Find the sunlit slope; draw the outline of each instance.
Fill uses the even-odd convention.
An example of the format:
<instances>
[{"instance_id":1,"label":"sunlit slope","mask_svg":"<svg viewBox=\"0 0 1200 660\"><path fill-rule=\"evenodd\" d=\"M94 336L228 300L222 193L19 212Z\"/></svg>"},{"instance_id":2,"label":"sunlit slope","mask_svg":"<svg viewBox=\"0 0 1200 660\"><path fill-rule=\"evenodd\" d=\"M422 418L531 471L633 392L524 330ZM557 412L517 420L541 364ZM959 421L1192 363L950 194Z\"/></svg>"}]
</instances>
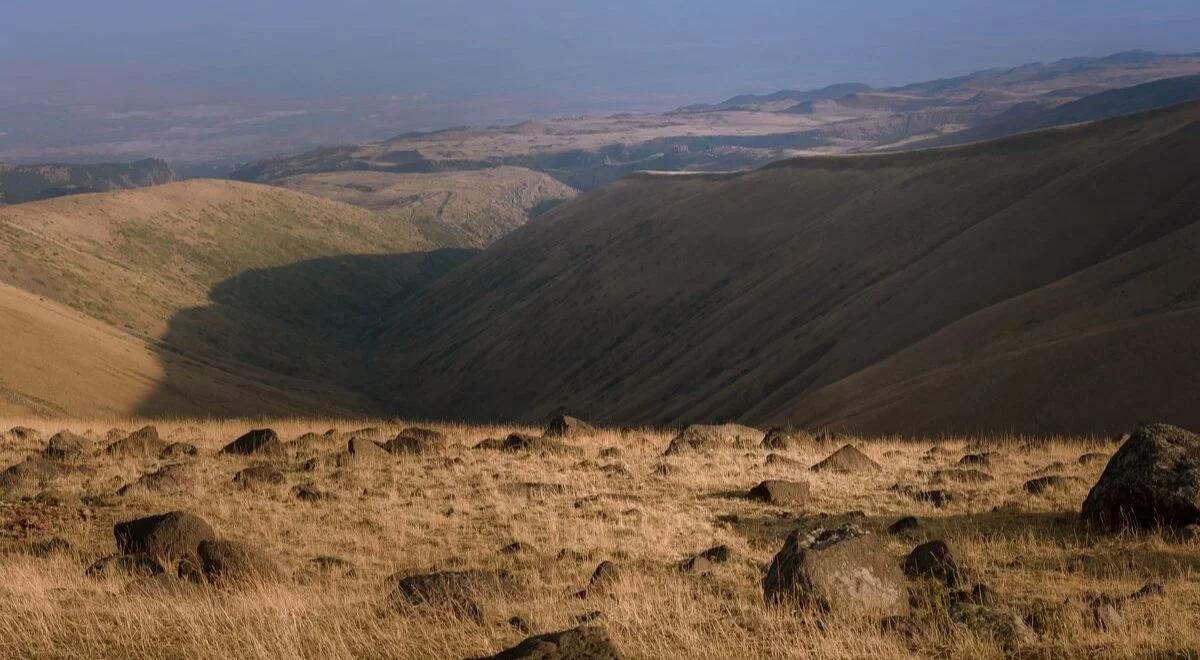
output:
<instances>
[{"instance_id":1,"label":"sunlit slope","mask_svg":"<svg viewBox=\"0 0 1200 660\"><path fill-rule=\"evenodd\" d=\"M353 396L344 391L358 365L357 335L376 286L384 299L405 275L358 264L317 269L316 273L279 283L255 274L343 255L402 255L430 247L412 226L351 206L268 186L218 181L191 181L138 190L75 196L0 209L0 281L84 314L107 326L128 346L151 346L163 361L179 357L269 386L263 396L274 397L289 378L312 383L287 385L292 391L315 390L313 399L340 411ZM67 377L66 360L83 360L144 374L133 381L157 382L157 373L136 358L137 366L123 365L113 352L88 356L88 342L60 351L53 342L33 345L22 354L26 363L39 365L50 380ZM177 374L147 412L172 412L172 388L188 390L178 395L201 401L237 400L237 389L207 397L218 385L191 371L184 359ZM132 384L94 401L96 411L133 412L126 405L141 388ZM69 411L92 410L68 390L42 398ZM290 395L277 398L280 412L293 409ZM254 399L261 410L274 410L276 401ZM10 383L8 360L0 364L0 376ZM92 382L83 377L75 386L87 391ZM37 328L30 324L30 338L38 338ZM247 415L259 409L246 405ZM196 415L205 412L197 402Z\"/></svg>"}]
</instances>

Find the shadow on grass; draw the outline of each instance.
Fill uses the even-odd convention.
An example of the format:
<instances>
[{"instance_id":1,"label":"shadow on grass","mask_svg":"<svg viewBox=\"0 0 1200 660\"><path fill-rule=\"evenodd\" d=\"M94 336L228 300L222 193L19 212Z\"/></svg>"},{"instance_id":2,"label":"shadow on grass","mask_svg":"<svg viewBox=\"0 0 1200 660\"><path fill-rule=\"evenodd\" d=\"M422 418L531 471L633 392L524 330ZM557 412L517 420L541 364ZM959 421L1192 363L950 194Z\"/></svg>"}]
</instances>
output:
<instances>
[{"instance_id":1,"label":"shadow on grass","mask_svg":"<svg viewBox=\"0 0 1200 660\"><path fill-rule=\"evenodd\" d=\"M162 385L138 405L138 415L151 418L193 416L217 418L339 414L378 417L388 412L372 396L370 363L374 337L401 312L404 303L476 254L475 250L443 249L434 251L386 255L351 255L307 260L281 267L247 270L212 287L207 305L180 311L171 320L166 333L156 347L166 374Z\"/></svg>"}]
</instances>

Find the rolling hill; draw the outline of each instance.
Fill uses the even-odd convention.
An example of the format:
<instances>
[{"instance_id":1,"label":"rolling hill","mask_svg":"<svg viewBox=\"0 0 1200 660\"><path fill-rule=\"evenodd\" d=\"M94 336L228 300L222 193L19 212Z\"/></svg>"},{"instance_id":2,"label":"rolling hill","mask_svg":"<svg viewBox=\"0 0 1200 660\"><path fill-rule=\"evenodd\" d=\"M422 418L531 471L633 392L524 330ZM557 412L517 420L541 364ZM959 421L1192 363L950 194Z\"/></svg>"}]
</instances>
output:
<instances>
[{"instance_id":1,"label":"rolling hill","mask_svg":"<svg viewBox=\"0 0 1200 660\"><path fill-rule=\"evenodd\" d=\"M1019 104L977 126L929 140L909 143L904 147L911 149L963 144L1002 137L1023 132L1132 114L1186 102L1200 100L1200 74L1159 80L1130 87L1109 90L1060 105L1048 107L1036 102Z\"/></svg>"},{"instance_id":2,"label":"rolling hill","mask_svg":"<svg viewBox=\"0 0 1200 660\"><path fill-rule=\"evenodd\" d=\"M7 325L0 374L5 400L34 412L47 410L73 414L257 414L323 410L368 410L370 403L353 388L361 358L359 333L372 323L374 311L443 264L462 260L457 254L430 260L428 251L436 246L411 225L355 207L277 188L243 183L198 180L121 192L75 196L0 208L0 272Z\"/></svg>"},{"instance_id":3,"label":"rolling hill","mask_svg":"<svg viewBox=\"0 0 1200 660\"><path fill-rule=\"evenodd\" d=\"M910 149L921 143L946 137L949 144L964 130L1018 121L1020 131L1039 127L1023 123L1031 115L1108 90L1169 78L1200 74L1200 54L1176 55L1133 51L1099 58L1075 58L972 73L967 75L883 89L852 83L830 85L821 89L740 95L715 104L695 104L664 113L564 117L523 122L509 126L465 127L402 134L376 142L325 147L245 164L231 173L233 179L293 187L337 199L377 207L379 202L395 198L388 189L447 192L466 200L482 197L472 186L486 176L511 178L517 170L527 182L544 174L575 190L588 191L643 170L709 172L746 171L783 158ZM1089 110L1091 119L1158 107L1185 99L1161 93L1157 105L1144 98L1122 112ZM510 219L487 226L481 237L477 229L460 245L477 247L514 226ZM504 218L521 220L525 204L510 204L504 196L486 203ZM438 223L451 229L445 238L454 238L460 225L480 223L471 213L465 223L452 210ZM397 208L403 214L412 206L402 201ZM508 174L485 175L498 169Z\"/></svg>"},{"instance_id":4,"label":"rolling hill","mask_svg":"<svg viewBox=\"0 0 1200 660\"><path fill-rule=\"evenodd\" d=\"M15 204L69 195L96 192L102 192L163 184L177 180L178 176L170 165L159 159L147 159L131 163L79 164L0 165L0 204Z\"/></svg>"},{"instance_id":5,"label":"rolling hill","mask_svg":"<svg viewBox=\"0 0 1200 660\"><path fill-rule=\"evenodd\" d=\"M370 352L376 392L400 413L431 417L534 418L564 409L612 423L675 423L716 420L840 427L870 432L1107 432L1146 418L1200 426L1197 338L1200 334L1200 178L1200 103L951 149L871 156L793 159L749 173L716 175L642 175L590 192L517 231L400 306Z\"/></svg>"},{"instance_id":6,"label":"rolling hill","mask_svg":"<svg viewBox=\"0 0 1200 660\"><path fill-rule=\"evenodd\" d=\"M482 248L537 216L557 203L574 197L578 192L545 174L520 167L502 167L445 172L405 173L371 171L355 171L302 174L286 177L274 183L283 187L366 208L415 226L444 246Z\"/></svg>"}]
</instances>

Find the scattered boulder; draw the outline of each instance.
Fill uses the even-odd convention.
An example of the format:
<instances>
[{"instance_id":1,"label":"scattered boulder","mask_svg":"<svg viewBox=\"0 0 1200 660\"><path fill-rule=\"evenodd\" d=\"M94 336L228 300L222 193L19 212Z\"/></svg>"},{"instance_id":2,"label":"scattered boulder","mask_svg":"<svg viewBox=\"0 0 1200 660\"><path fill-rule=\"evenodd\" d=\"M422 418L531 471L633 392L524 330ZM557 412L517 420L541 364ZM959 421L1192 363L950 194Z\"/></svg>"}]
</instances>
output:
<instances>
[{"instance_id":1,"label":"scattered boulder","mask_svg":"<svg viewBox=\"0 0 1200 660\"><path fill-rule=\"evenodd\" d=\"M276 432L271 428L251 430L228 444L221 449L220 453L224 454L247 455L280 455L284 453L285 449L283 444Z\"/></svg>"},{"instance_id":2,"label":"scattered boulder","mask_svg":"<svg viewBox=\"0 0 1200 660\"><path fill-rule=\"evenodd\" d=\"M16 496L26 493L31 494L41 491L49 484L73 472L73 469L55 461L48 460L39 456L35 456L13 465L0 472L0 492L8 496Z\"/></svg>"},{"instance_id":3,"label":"scattered boulder","mask_svg":"<svg viewBox=\"0 0 1200 660\"><path fill-rule=\"evenodd\" d=\"M821 449L822 445L811 434L804 430L787 427L774 427L769 429L762 441L761 445L764 449L790 451L815 451Z\"/></svg>"},{"instance_id":4,"label":"scattered boulder","mask_svg":"<svg viewBox=\"0 0 1200 660\"><path fill-rule=\"evenodd\" d=\"M205 579L213 583L228 584L247 582L268 582L281 580L284 574L275 561L257 548L244 542L221 540L206 540L199 543L197 553L200 569Z\"/></svg>"},{"instance_id":5,"label":"scattered boulder","mask_svg":"<svg viewBox=\"0 0 1200 660\"><path fill-rule=\"evenodd\" d=\"M113 442L106 449L106 454L133 457L150 457L159 455L165 446L159 435L157 428L151 425L147 425L135 431L124 438Z\"/></svg>"},{"instance_id":6,"label":"scattered boulder","mask_svg":"<svg viewBox=\"0 0 1200 660\"><path fill-rule=\"evenodd\" d=\"M37 430L29 427L21 426L14 426L4 433L2 437L6 442L31 443L39 441L42 436Z\"/></svg>"},{"instance_id":7,"label":"scattered boulder","mask_svg":"<svg viewBox=\"0 0 1200 660\"><path fill-rule=\"evenodd\" d=\"M815 472L831 472L845 474L876 472L882 470L878 464L852 445L846 444L825 459L812 466L811 470Z\"/></svg>"},{"instance_id":8,"label":"scattered boulder","mask_svg":"<svg viewBox=\"0 0 1200 660\"><path fill-rule=\"evenodd\" d=\"M993 607L964 602L951 607L950 613L952 621L969 629L977 635L988 636L1000 643L1007 653L1013 653L1020 649L1037 643L1038 637L1025 623L1022 617L1017 613L1004 611Z\"/></svg>"},{"instance_id":9,"label":"scattered boulder","mask_svg":"<svg viewBox=\"0 0 1200 660\"><path fill-rule=\"evenodd\" d=\"M807 468L807 464L801 461L776 453L770 453L766 458L764 462L766 466L793 469L797 470Z\"/></svg>"},{"instance_id":10,"label":"scattered boulder","mask_svg":"<svg viewBox=\"0 0 1200 660\"><path fill-rule=\"evenodd\" d=\"M118 495L125 496L141 493L178 494L190 490L194 484L191 467L177 463L164 466L153 472L144 474L135 482L125 485L118 491Z\"/></svg>"},{"instance_id":11,"label":"scattered boulder","mask_svg":"<svg viewBox=\"0 0 1200 660\"><path fill-rule=\"evenodd\" d=\"M1083 518L1093 524L1110 528L1130 527L1151 528L1160 525L1177 528L1200 522L1200 436L1180 428L1164 424L1149 424L1138 428L1113 456L1083 503L1082 512Z\"/></svg>"},{"instance_id":12,"label":"scattered boulder","mask_svg":"<svg viewBox=\"0 0 1200 660\"><path fill-rule=\"evenodd\" d=\"M159 454L160 460L180 460L195 457L199 455L199 450L195 445L184 442L173 442L165 447Z\"/></svg>"},{"instance_id":13,"label":"scattered boulder","mask_svg":"<svg viewBox=\"0 0 1200 660\"><path fill-rule=\"evenodd\" d=\"M1029 480L1025 483L1023 487L1025 491L1033 495L1042 495L1066 490L1077 484L1082 483L1082 480L1074 477L1068 477L1057 475L1048 475Z\"/></svg>"},{"instance_id":14,"label":"scattered boulder","mask_svg":"<svg viewBox=\"0 0 1200 660\"><path fill-rule=\"evenodd\" d=\"M1148 582L1137 591L1126 597L1127 600L1138 600L1147 598L1166 597L1166 589L1162 584L1154 582Z\"/></svg>"},{"instance_id":15,"label":"scattered boulder","mask_svg":"<svg viewBox=\"0 0 1200 660\"><path fill-rule=\"evenodd\" d=\"M548 423L544 431L544 437L572 437L589 436L596 433L597 429L590 424L580 419L562 414L551 419Z\"/></svg>"},{"instance_id":16,"label":"scattered boulder","mask_svg":"<svg viewBox=\"0 0 1200 660\"><path fill-rule=\"evenodd\" d=\"M802 608L828 612L864 612L879 616L906 614L909 608L906 580L897 563L887 552L881 539L853 525L847 525L836 529L820 529L809 532L796 531L790 535L772 561L762 582L766 603L788 603Z\"/></svg>"},{"instance_id":17,"label":"scattered boulder","mask_svg":"<svg viewBox=\"0 0 1200 660\"><path fill-rule=\"evenodd\" d=\"M440 453L448 448L448 442L445 434L434 430L415 427L402 430L398 435L382 445L383 449L393 454L427 454Z\"/></svg>"},{"instance_id":18,"label":"scattered boulder","mask_svg":"<svg viewBox=\"0 0 1200 660\"><path fill-rule=\"evenodd\" d=\"M946 482L960 484L980 484L993 482L995 479L991 474L977 469L969 468L953 468L949 469L936 470L933 475L933 480L937 482Z\"/></svg>"},{"instance_id":19,"label":"scattered boulder","mask_svg":"<svg viewBox=\"0 0 1200 660\"><path fill-rule=\"evenodd\" d=\"M49 460L67 463L77 463L89 457L93 450L93 442L87 438L73 433L69 431L63 430L52 436L42 453L43 457Z\"/></svg>"},{"instance_id":20,"label":"scattered boulder","mask_svg":"<svg viewBox=\"0 0 1200 660\"><path fill-rule=\"evenodd\" d=\"M678 567L680 571L685 573L700 574L710 572L716 564L729 562L733 555L732 551L727 545L720 545L708 549L681 562Z\"/></svg>"},{"instance_id":21,"label":"scattered boulder","mask_svg":"<svg viewBox=\"0 0 1200 660\"><path fill-rule=\"evenodd\" d=\"M386 438L386 434L385 430L379 427L365 427L350 432L348 435L352 437L356 437L378 441L382 441Z\"/></svg>"},{"instance_id":22,"label":"scattered boulder","mask_svg":"<svg viewBox=\"0 0 1200 660\"><path fill-rule=\"evenodd\" d=\"M581 448L548 438L520 433L513 433L502 439L487 439L477 444L474 449L493 450L516 453L521 452L552 454L577 455L584 453Z\"/></svg>"},{"instance_id":23,"label":"scattered boulder","mask_svg":"<svg viewBox=\"0 0 1200 660\"><path fill-rule=\"evenodd\" d=\"M747 494L748 499L779 505L794 505L807 503L810 499L809 495L810 491L809 484L805 482L800 482L780 480L766 480L753 487Z\"/></svg>"},{"instance_id":24,"label":"scattered boulder","mask_svg":"<svg viewBox=\"0 0 1200 660\"><path fill-rule=\"evenodd\" d=\"M314 503L336 499L334 494L319 489L313 484L296 485L291 489L291 493L294 498L303 502Z\"/></svg>"},{"instance_id":25,"label":"scattered boulder","mask_svg":"<svg viewBox=\"0 0 1200 660\"><path fill-rule=\"evenodd\" d=\"M514 541L502 547L499 551L502 554L511 555L531 553L535 553L536 549L532 546L530 544L519 541Z\"/></svg>"},{"instance_id":26,"label":"scattered boulder","mask_svg":"<svg viewBox=\"0 0 1200 660\"><path fill-rule=\"evenodd\" d=\"M619 565L612 561L606 560L598 565L591 577L586 590L583 594L587 596L608 594L621 580L623 576L623 571Z\"/></svg>"},{"instance_id":27,"label":"scattered boulder","mask_svg":"<svg viewBox=\"0 0 1200 660\"><path fill-rule=\"evenodd\" d=\"M1105 602L1095 604L1092 608L1092 626L1098 630L1111 631L1117 630L1125 626L1125 618L1118 610L1113 603Z\"/></svg>"},{"instance_id":28,"label":"scattered boulder","mask_svg":"<svg viewBox=\"0 0 1200 660\"><path fill-rule=\"evenodd\" d=\"M918 546L909 554L904 563L904 573L911 578L931 578L944 583L952 588L958 585L962 577L962 571L949 545L944 540L932 540Z\"/></svg>"},{"instance_id":29,"label":"scattered boulder","mask_svg":"<svg viewBox=\"0 0 1200 660\"><path fill-rule=\"evenodd\" d=\"M690 425L681 430L671 441L663 455L675 455L735 448L746 449L759 445L764 437L762 432L751 427L735 424L721 424L719 425Z\"/></svg>"},{"instance_id":30,"label":"scattered boulder","mask_svg":"<svg viewBox=\"0 0 1200 660\"><path fill-rule=\"evenodd\" d=\"M355 435L348 441L346 450L337 456L336 464L340 467L347 467L357 465L363 465L387 463L392 461L391 454L385 449L373 440Z\"/></svg>"},{"instance_id":31,"label":"scattered boulder","mask_svg":"<svg viewBox=\"0 0 1200 660\"><path fill-rule=\"evenodd\" d=\"M520 659L555 660L620 660L624 657L613 643L606 630L602 627L585 625L568 630L543 634L527 638L517 645L492 656L489 660L516 660Z\"/></svg>"},{"instance_id":32,"label":"scattered boulder","mask_svg":"<svg viewBox=\"0 0 1200 660\"><path fill-rule=\"evenodd\" d=\"M195 555L201 542L215 540L215 532L208 523L196 515L181 510L114 524L114 535L118 549L124 554L146 554L158 561L165 569L174 565L182 558Z\"/></svg>"},{"instance_id":33,"label":"scattered boulder","mask_svg":"<svg viewBox=\"0 0 1200 660\"><path fill-rule=\"evenodd\" d=\"M445 606L461 613L475 614L478 610L477 598L483 595L506 593L514 587L514 580L507 571L487 570L464 570L460 571L443 571L398 578L394 576L389 580L396 585L389 595L387 600L394 606L406 604L413 605Z\"/></svg>"},{"instance_id":34,"label":"scattered boulder","mask_svg":"<svg viewBox=\"0 0 1200 660\"><path fill-rule=\"evenodd\" d=\"M233 478L233 482L243 488L267 487L282 486L286 480L282 472L268 465L253 465L237 472Z\"/></svg>"},{"instance_id":35,"label":"scattered boulder","mask_svg":"<svg viewBox=\"0 0 1200 660\"><path fill-rule=\"evenodd\" d=\"M981 583L976 583L969 589L962 589L954 591L949 595L949 602L951 606L962 604L969 604L990 606L994 606L998 603L998 598L992 589L986 585Z\"/></svg>"},{"instance_id":36,"label":"scattered boulder","mask_svg":"<svg viewBox=\"0 0 1200 660\"><path fill-rule=\"evenodd\" d=\"M943 508L955 499L955 495L948 491L940 489L933 489L929 490L922 490L911 492L909 496L916 501L930 504L936 508Z\"/></svg>"},{"instance_id":37,"label":"scattered boulder","mask_svg":"<svg viewBox=\"0 0 1200 660\"><path fill-rule=\"evenodd\" d=\"M905 516L892 523L886 530L892 534L901 534L921 528L921 524L918 518L914 516Z\"/></svg>"},{"instance_id":38,"label":"scattered boulder","mask_svg":"<svg viewBox=\"0 0 1200 660\"><path fill-rule=\"evenodd\" d=\"M113 555L104 557L96 561L86 569L85 574L92 577L139 576L149 576L163 572L163 566L151 555L144 553L135 553L133 554Z\"/></svg>"}]
</instances>

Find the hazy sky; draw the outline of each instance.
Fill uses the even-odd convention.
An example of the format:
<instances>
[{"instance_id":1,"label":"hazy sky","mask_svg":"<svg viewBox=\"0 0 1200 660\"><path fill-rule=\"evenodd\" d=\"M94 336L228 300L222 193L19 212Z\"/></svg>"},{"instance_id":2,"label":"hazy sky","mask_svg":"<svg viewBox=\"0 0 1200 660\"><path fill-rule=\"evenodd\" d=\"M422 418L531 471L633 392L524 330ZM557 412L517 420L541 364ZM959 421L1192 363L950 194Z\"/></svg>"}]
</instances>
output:
<instances>
[{"instance_id":1,"label":"hazy sky","mask_svg":"<svg viewBox=\"0 0 1200 660\"><path fill-rule=\"evenodd\" d=\"M795 0L399 0L179 0L0 0L0 90L7 94L87 97L217 96L323 98L346 95L426 96L446 100L534 94L597 102L635 98L713 100L739 92L815 86L842 81L897 84L999 66L1140 48L1176 52L1200 51L1200 3L1196 0L1131 1L1087 0L878 0L802 2Z\"/></svg>"}]
</instances>

